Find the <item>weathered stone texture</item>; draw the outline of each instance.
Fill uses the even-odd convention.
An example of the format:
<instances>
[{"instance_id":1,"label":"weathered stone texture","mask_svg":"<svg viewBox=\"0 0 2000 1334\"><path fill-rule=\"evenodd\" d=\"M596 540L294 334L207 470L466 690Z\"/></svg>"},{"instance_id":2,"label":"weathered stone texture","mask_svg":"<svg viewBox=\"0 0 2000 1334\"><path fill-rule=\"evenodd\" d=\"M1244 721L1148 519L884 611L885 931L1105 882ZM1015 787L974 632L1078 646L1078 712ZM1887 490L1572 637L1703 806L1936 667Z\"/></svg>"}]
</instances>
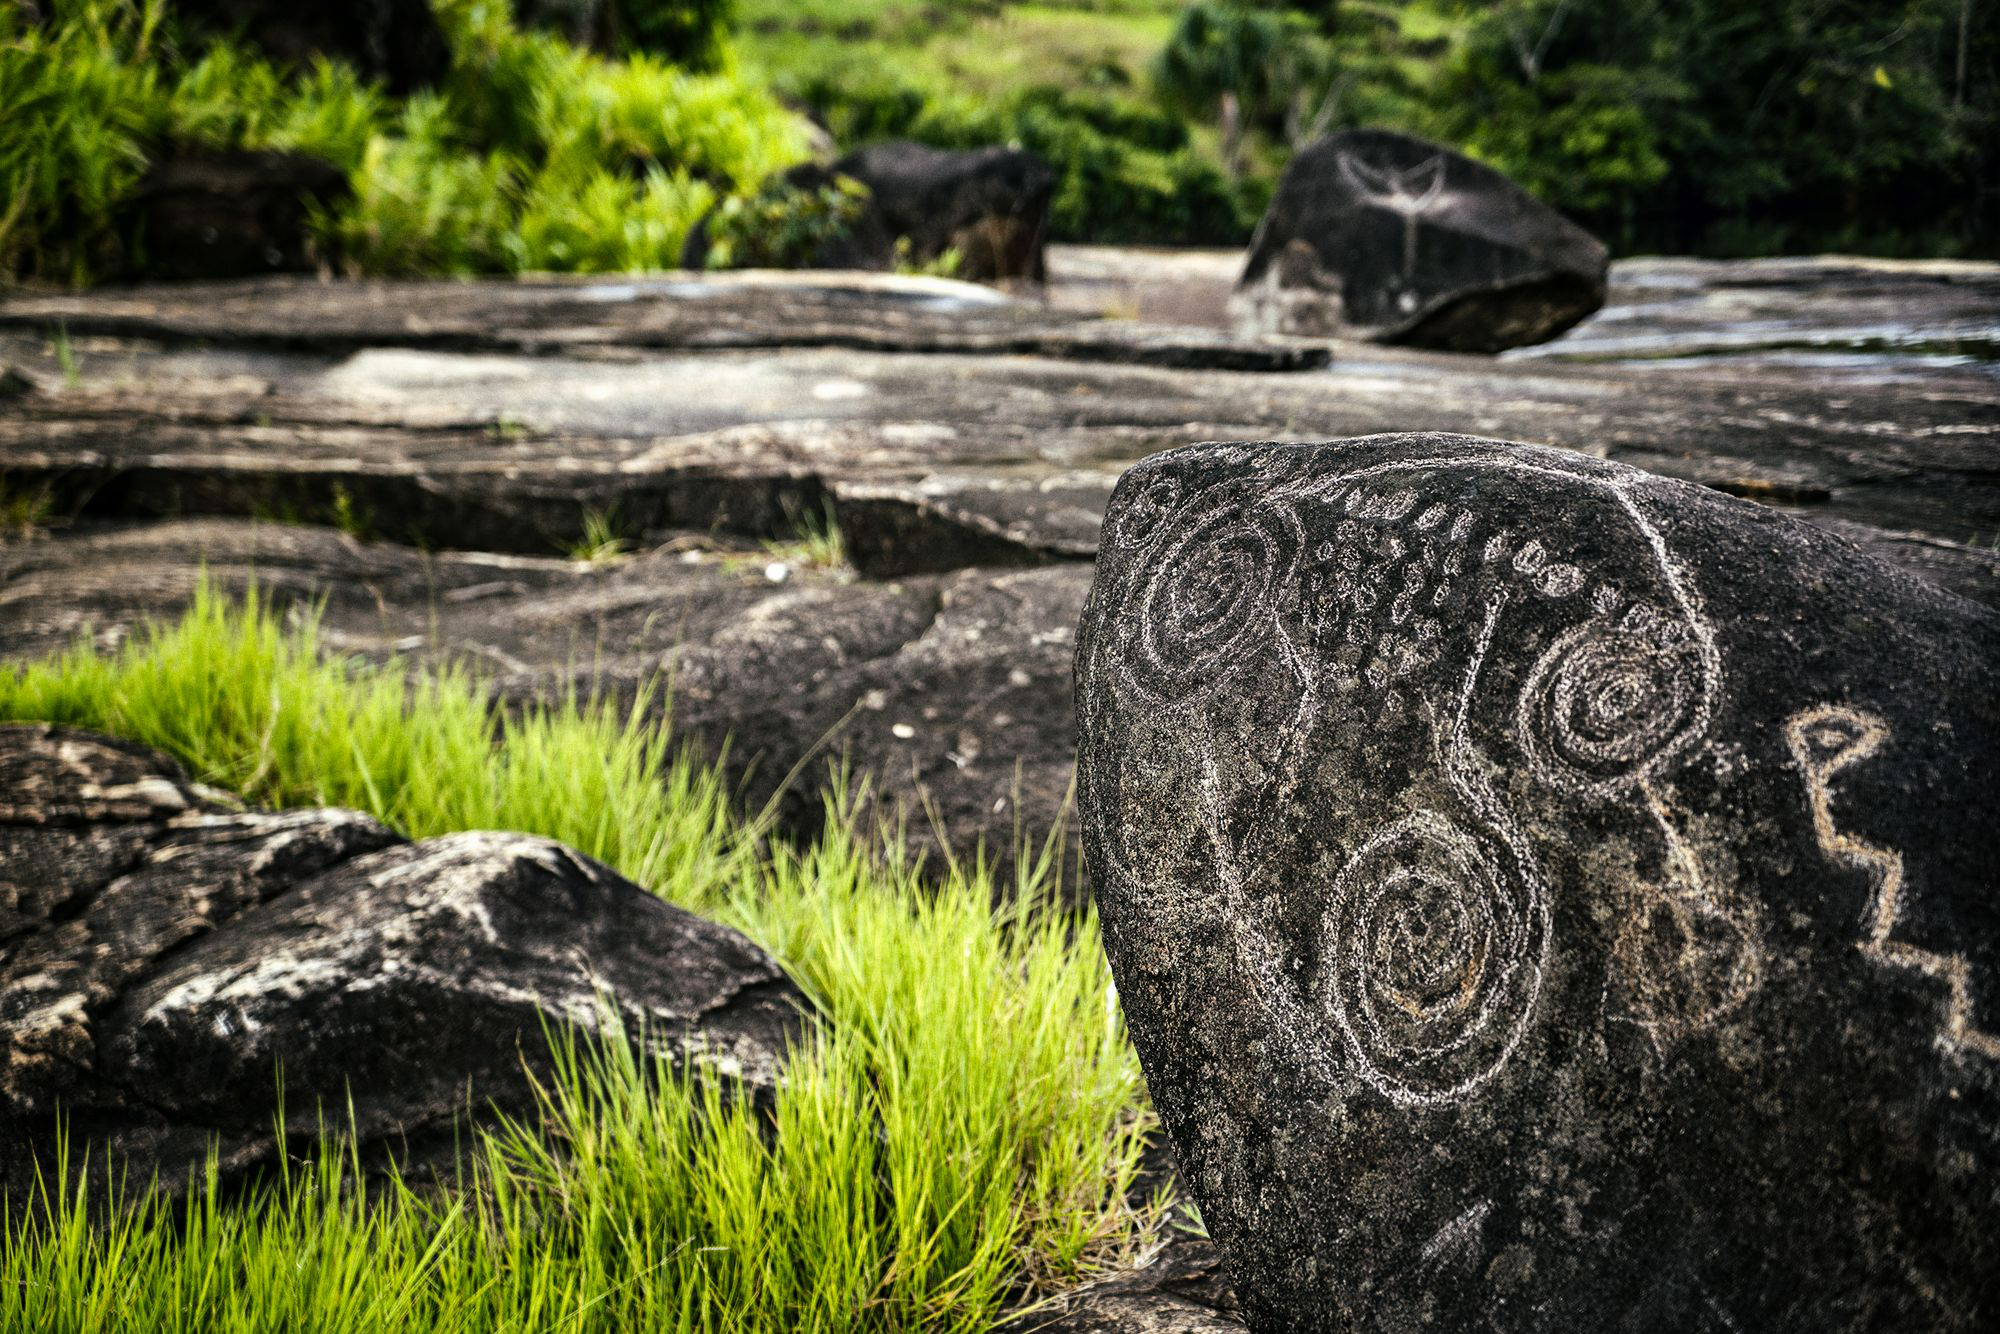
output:
<instances>
[{"instance_id":1,"label":"weathered stone texture","mask_svg":"<svg viewBox=\"0 0 2000 1334\"><path fill-rule=\"evenodd\" d=\"M59 727L0 727L0 1193L17 1200L52 1162L59 1115L66 1119L76 1155L178 1188L213 1145L227 1174L272 1160L281 1078L287 1137L294 1149L327 1128L354 1131L368 1154L446 1155L464 1116L533 1112L529 1073L548 1074L547 1030L598 1031L607 1016L673 1059L767 1096L806 1013L803 996L776 964L737 932L691 916L547 838L474 832L410 843L357 811L241 812L191 784L169 758L144 748Z\"/></svg>"},{"instance_id":2,"label":"weathered stone texture","mask_svg":"<svg viewBox=\"0 0 2000 1334\"><path fill-rule=\"evenodd\" d=\"M1107 942L1155 1101L1255 1330L1983 1329L1999 1315L2000 905L1992 891L2000 853L2000 620L1774 511L1575 454L1447 436L1405 435L1313 446L1204 445L1156 457L1129 472L1115 496L1079 645L1080 809Z\"/></svg>"}]
</instances>

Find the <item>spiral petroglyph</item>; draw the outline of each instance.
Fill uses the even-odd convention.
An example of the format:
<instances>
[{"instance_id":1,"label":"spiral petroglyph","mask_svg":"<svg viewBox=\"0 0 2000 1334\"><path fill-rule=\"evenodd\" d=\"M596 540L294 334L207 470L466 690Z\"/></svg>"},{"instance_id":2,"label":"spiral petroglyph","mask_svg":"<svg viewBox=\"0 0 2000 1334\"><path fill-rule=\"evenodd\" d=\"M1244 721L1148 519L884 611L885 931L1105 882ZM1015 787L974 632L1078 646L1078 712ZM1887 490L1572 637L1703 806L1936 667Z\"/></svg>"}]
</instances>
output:
<instances>
[{"instance_id":1,"label":"spiral petroglyph","mask_svg":"<svg viewBox=\"0 0 2000 1334\"><path fill-rule=\"evenodd\" d=\"M1381 1093L1404 1105L1451 1100L1491 1077L1517 1046L1533 1013L1541 983L1547 926L1534 886L1508 870L1491 849L1435 811L1418 810L1382 828L1357 851L1335 880L1323 921L1321 989L1358 1074Z\"/></svg>"},{"instance_id":2,"label":"spiral petroglyph","mask_svg":"<svg viewBox=\"0 0 2000 1334\"><path fill-rule=\"evenodd\" d=\"M1638 779L1697 739L1706 723L1712 686L1700 642L1684 624L1641 605L1617 620L1592 619L1562 634L1536 661L1518 699L1518 728L1520 743L1539 777L1577 795L1606 796L1628 790Z\"/></svg>"},{"instance_id":3,"label":"spiral petroglyph","mask_svg":"<svg viewBox=\"0 0 2000 1334\"><path fill-rule=\"evenodd\" d=\"M1246 510L1222 498L1195 497L1153 540L1158 553L1140 590L1123 661L1132 683L1161 702L1178 703L1200 694L1278 634L1278 599L1292 584L1301 541L1297 516L1286 506L1271 503Z\"/></svg>"}]
</instances>

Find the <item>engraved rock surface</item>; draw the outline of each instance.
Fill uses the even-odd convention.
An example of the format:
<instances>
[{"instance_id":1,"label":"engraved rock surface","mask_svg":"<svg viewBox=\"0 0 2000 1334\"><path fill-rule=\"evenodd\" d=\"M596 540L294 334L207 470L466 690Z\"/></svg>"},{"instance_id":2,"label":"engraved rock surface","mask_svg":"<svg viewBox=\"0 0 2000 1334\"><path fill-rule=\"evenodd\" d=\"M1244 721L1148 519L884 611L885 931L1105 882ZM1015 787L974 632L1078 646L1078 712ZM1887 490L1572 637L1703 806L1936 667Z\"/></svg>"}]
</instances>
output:
<instances>
[{"instance_id":1,"label":"engraved rock surface","mask_svg":"<svg viewBox=\"0 0 2000 1334\"><path fill-rule=\"evenodd\" d=\"M1291 159L1254 238L1233 304L1242 322L1267 331L1357 338L1458 351L1491 352L1552 339L1604 305L1609 252L1599 241L1492 169L1426 140L1386 130L1346 130L1312 144Z\"/></svg>"},{"instance_id":2,"label":"engraved rock surface","mask_svg":"<svg viewBox=\"0 0 2000 1334\"><path fill-rule=\"evenodd\" d=\"M738 933L674 908L599 864L545 838L474 832L410 843L360 812L231 810L157 751L60 727L0 727L0 1191L24 1199L39 1157L47 1167L59 1110L98 1168L108 1145L140 1181L156 1170L171 1189L216 1145L225 1174L271 1160L282 1069L287 1136L303 1145L317 1133L322 1108L343 1129L348 1101L364 1148L447 1160L459 1118L498 1106L517 1116L533 1110L526 1070L548 1071L544 1026L597 1028L607 1000L628 1026L674 1058L769 1091L805 1013L803 996L775 962Z\"/></svg>"},{"instance_id":3,"label":"engraved rock surface","mask_svg":"<svg viewBox=\"0 0 2000 1334\"><path fill-rule=\"evenodd\" d=\"M1157 456L1128 472L1113 499L1078 654L1079 808L1106 941L1152 1093L1254 1330L1988 1329L2000 1315L2000 895L2000 667L2000 619L1782 514L1692 486L1564 452L1443 435L1397 435L1320 445L1203 445Z\"/></svg>"}]
</instances>

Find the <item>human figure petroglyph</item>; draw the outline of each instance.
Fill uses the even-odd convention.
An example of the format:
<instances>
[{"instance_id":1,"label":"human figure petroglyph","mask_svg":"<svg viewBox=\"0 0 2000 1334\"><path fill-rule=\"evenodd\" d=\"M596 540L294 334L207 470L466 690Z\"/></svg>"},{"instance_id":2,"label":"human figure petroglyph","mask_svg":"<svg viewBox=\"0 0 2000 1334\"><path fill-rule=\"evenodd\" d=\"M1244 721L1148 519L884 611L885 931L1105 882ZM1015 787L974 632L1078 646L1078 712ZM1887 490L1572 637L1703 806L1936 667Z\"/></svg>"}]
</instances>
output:
<instances>
[{"instance_id":1,"label":"human figure petroglyph","mask_svg":"<svg viewBox=\"0 0 2000 1334\"><path fill-rule=\"evenodd\" d=\"M1881 718L1864 710L1829 704L1804 710L1790 717L1784 728L1787 744L1803 777L1816 838L1824 855L1866 872L1872 881L1865 936L1857 943L1864 954L1882 965L1914 970L1944 983L1947 991L1939 1040L1942 1045L2000 1061L2000 1037L1974 1025L1971 968L1963 956L1934 952L1894 938L1906 891L1906 864L1900 851L1875 846L1836 827L1832 809L1835 776L1876 754L1890 739L1889 727Z\"/></svg>"},{"instance_id":2,"label":"human figure petroglyph","mask_svg":"<svg viewBox=\"0 0 2000 1334\"><path fill-rule=\"evenodd\" d=\"M1368 162L1348 154L1339 159L1339 169L1352 185L1371 202L1401 216L1404 228L1403 275L1407 282L1416 272L1418 220L1438 202L1444 191L1446 162L1442 155L1434 156L1406 168Z\"/></svg>"},{"instance_id":3,"label":"human figure petroglyph","mask_svg":"<svg viewBox=\"0 0 2000 1334\"><path fill-rule=\"evenodd\" d=\"M1706 731L1722 669L1713 633L1666 543L1614 477L1519 460L1416 459L1315 478L1286 476L1282 452L1271 453L1258 473L1153 504L1142 531L1119 534L1141 550L1130 614L1107 665L1124 687L1179 719L1178 732L1200 751L1201 823L1242 967L1262 980L1271 1017L1292 1034L1310 1033L1331 1016L1338 1043L1298 1040L1298 1057L1333 1080L1344 1070L1404 1106L1452 1100L1476 1089L1503 1065L1529 1026L1553 937L1548 889L1528 839L1488 778L1503 738L1472 735L1474 700L1511 688L1511 743L1541 783L1572 801L1630 803L1659 833L1660 884L1648 885L1626 961L1631 968L1669 967L1674 975L1621 988L1619 1013L1664 1043L1726 1014L1755 987L1755 920L1710 883L1656 780L1689 755ZM1251 923L1258 913L1245 897L1275 843L1265 822L1294 800L1335 716L1364 731L1428 727L1449 801L1395 814L1358 836L1322 889L1321 977L1303 990L1295 966ZM1465 489L1467 476L1508 469L1557 475L1605 503L1645 556L1643 579L1604 578L1562 552L1559 537L1485 523ZM1295 705L1249 767L1235 758L1244 736L1208 720L1206 700L1217 686L1257 669L1286 679ZM1509 610L1533 602L1574 606L1576 619L1500 687L1483 681ZM1677 943L1664 952L1648 934L1665 930ZM1452 621L1479 626L1475 635L1450 635ZM1331 535L1307 547L1308 527Z\"/></svg>"}]
</instances>

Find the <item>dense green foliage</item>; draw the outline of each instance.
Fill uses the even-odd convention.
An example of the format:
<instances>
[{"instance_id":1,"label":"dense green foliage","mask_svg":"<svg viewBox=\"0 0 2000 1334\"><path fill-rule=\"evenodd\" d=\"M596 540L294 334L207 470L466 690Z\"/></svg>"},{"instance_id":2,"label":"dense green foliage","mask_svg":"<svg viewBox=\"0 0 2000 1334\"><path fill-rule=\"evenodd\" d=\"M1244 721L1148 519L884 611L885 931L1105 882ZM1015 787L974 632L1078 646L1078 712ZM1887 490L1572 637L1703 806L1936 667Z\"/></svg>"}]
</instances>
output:
<instances>
[{"instance_id":1,"label":"dense green foliage","mask_svg":"<svg viewBox=\"0 0 2000 1334\"><path fill-rule=\"evenodd\" d=\"M48 665L0 669L0 719L47 719L106 730L171 749L200 777L269 804L346 804L371 811L415 837L468 828L515 829L558 837L683 905L739 926L788 965L824 1016L809 1047L794 1056L771 1123L636 1057L622 1042L579 1047L556 1035L562 1059L541 1117L470 1141L458 1189L439 1196L394 1189L365 1204L339 1147L245 1197L198 1185L184 1206L135 1188L106 1221L60 1189L0 1209L0 1327L11 1331L160 1330L872 1331L988 1329L1000 1305L1128 1257L1156 1220L1124 1205L1149 1119L1092 918L1039 909L1041 864L997 910L985 875L961 867L936 887L842 812L808 849L769 844L731 815L716 774L672 753L644 703L627 712L580 700L522 712L498 710L476 681L457 671L367 667L323 654L311 627L289 631L253 600L239 610L204 590L184 620L105 655L84 647Z\"/></svg>"},{"instance_id":2,"label":"dense green foliage","mask_svg":"<svg viewBox=\"0 0 2000 1334\"><path fill-rule=\"evenodd\" d=\"M336 63L283 71L229 41L194 45L175 34L164 0L56 0L48 26L23 25L12 7L0 11L0 199L0 275L74 282L143 267L143 247L130 204L148 161L179 147L294 149L320 155L353 174L354 198L316 225L326 253L352 272L396 274L671 268L689 226L723 194L755 187L767 174L805 156L805 126L769 96L731 73L696 74L645 52L614 60L592 54L551 33L516 31L503 0L437 0L455 55L445 85L398 103Z\"/></svg>"},{"instance_id":3,"label":"dense green foliage","mask_svg":"<svg viewBox=\"0 0 2000 1334\"><path fill-rule=\"evenodd\" d=\"M899 134L950 146L977 135L1016 140L1051 157L1065 183L1055 234L1078 240L1242 240L1294 147L1348 125L1398 128L1434 138L1488 161L1624 249L1693 249L1735 254L1836 247L1902 253L1993 252L2000 180L2000 26L1991 0L1352 0L1307 5L1234 0L1110 0L970 6L945 12L910 0L745 0L739 40L746 60L821 114L843 144Z\"/></svg>"},{"instance_id":4,"label":"dense green foliage","mask_svg":"<svg viewBox=\"0 0 2000 1334\"><path fill-rule=\"evenodd\" d=\"M506 0L435 0L456 55L443 87L396 101L335 63L282 71L230 41L194 43L176 29L170 0L49 0L41 26L0 4L0 276L72 282L144 269L131 200L149 162L179 146L292 148L322 155L354 174L354 197L316 225L324 255L353 273L484 273L669 267L693 221L726 198L743 220L763 179L808 154L807 126L776 97L813 109L842 149L897 136L954 148L1012 142L1042 154L1059 174L1052 223L1057 239L1190 244L1243 242L1295 147L1341 126L1391 126L1435 138L1490 162L1621 248L1750 253L1835 247L1897 253L1992 252L2000 243L2000 29L1990 0L1353 0L1304 5L1252 0L1081 0L941 6L918 0L631 0L538 6L549 27L518 31ZM572 46L563 15L574 15L615 58Z\"/></svg>"},{"instance_id":5,"label":"dense green foliage","mask_svg":"<svg viewBox=\"0 0 2000 1334\"><path fill-rule=\"evenodd\" d=\"M710 244L705 263L712 269L743 267L775 268L804 265L827 244L847 234L866 208L869 192L866 186L843 174L830 183L816 188L794 187L780 178L769 181L753 195L732 197L721 204L708 221Z\"/></svg>"}]
</instances>

